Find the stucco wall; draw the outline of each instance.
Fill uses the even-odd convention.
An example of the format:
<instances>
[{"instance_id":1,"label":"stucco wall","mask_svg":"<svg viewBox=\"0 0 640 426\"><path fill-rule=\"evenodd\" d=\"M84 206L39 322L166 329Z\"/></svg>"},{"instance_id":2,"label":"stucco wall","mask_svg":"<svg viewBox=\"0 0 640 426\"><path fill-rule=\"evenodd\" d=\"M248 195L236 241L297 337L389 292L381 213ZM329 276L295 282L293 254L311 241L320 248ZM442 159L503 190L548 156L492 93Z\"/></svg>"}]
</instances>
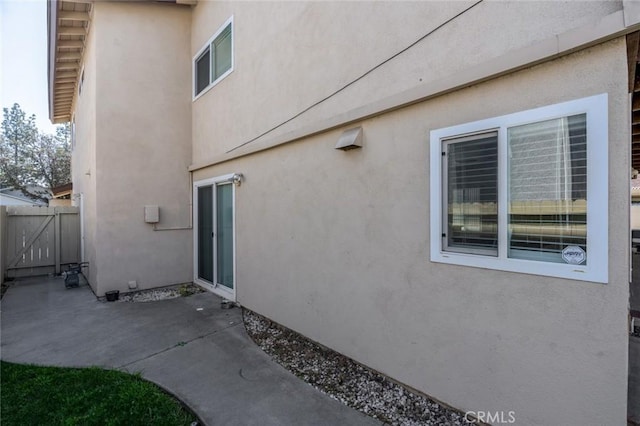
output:
<instances>
[{"instance_id":1,"label":"stucco wall","mask_svg":"<svg viewBox=\"0 0 640 426\"><path fill-rule=\"evenodd\" d=\"M128 281L137 281L138 289L162 286L191 281L191 229L155 231L151 225L144 222L144 205L157 205L161 208L159 228L188 228L190 221L190 177L187 169L191 158L191 56L189 51L191 12L190 7L167 4L95 2L92 26L96 39L96 48L100 53L96 61L96 169L92 177L96 182L96 254L99 264L97 279L99 296L108 290L128 291Z\"/></svg>"},{"instance_id":2,"label":"stucco wall","mask_svg":"<svg viewBox=\"0 0 640 426\"><path fill-rule=\"evenodd\" d=\"M235 172L244 173L246 180L236 191L237 223L237 296L240 303L421 391L463 410L514 411L518 424L624 424L626 413L627 333L629 235L628 228L629 113L626 89L626 46L622 38L574 54L363 122L364 149L344 153L333 148L341 132L337 130L195 172L194 180ZM429 130L482 119L606 92L609 96L609 247L609 284L602 284L431 263L429 259Z\"/></svg>"},{"instance_id":3,"label":"stucco wall","mask_svg":"<svg viewBox=\"0 0 640 426\"><path fill-rule=\"evenodd\" d=\"M97 219L96 168L96 80L97 76L96 61L96 33L92 28L87 37L83 62L84 78L81 93L76 92L75 107L75 142L72 154L73 205L80 207L83 233L83 243L84 253L80 255L89 265L83 271L94 291L98 290L96 278L99 265L96 256L97 243L96 239Z\"/></svg>"},{"instance_id":4,"label":"stucco wall","mask_svg":"<svg viewBox=\"0 0 640 426\"><path fill-rule=\"evenodd\" d=\"M191 51L193 56L230 16L234 16L234 47L235 69L229 76L193 103L193 163L200 164L248 141L282 123L348 84L426 35L431 33L408 50L373 71L335 95L286 124L269 133L270 137L290 131L431 81L436 81L552 36L590 23L621 8L620 1L598 2L483 2L457 17L474 2L235 2L203 1L198 3L193 12Z\"/></svg>"}]
</instances>

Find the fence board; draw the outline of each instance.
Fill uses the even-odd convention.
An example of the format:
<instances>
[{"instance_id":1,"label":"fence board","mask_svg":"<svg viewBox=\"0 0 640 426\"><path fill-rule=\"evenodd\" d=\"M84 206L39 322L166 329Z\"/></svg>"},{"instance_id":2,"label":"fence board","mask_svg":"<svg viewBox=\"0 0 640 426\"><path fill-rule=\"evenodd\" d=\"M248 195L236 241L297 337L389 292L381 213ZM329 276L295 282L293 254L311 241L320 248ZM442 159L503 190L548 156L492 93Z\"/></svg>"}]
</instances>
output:
<instances>
[{"instance_id":1,"label":"fence board","mask_svg":"<svg viewBox=\"0 0 640 426\"><path fill-rule=\"evenodd\" d=\"M3 223L6 227L4 234L4 249L2 253L6 276L13 277L20 277L44 274L53 272L59 273L62 265L80 262L80 219L77 207L33 207L13 206L7 208Z\"/></svg>"},{"instance_id":2,"label":"fence board","mask_svg":"<svg viewBox=\"0 0 640 426\"><path fill-rule=\"evenodd\" d=\"M80 248L80 216L78 212L72 213L60 213L61 231L61 241L60 260L61 264L78 263L81 257Z\"/></svg>"}]
</instances>

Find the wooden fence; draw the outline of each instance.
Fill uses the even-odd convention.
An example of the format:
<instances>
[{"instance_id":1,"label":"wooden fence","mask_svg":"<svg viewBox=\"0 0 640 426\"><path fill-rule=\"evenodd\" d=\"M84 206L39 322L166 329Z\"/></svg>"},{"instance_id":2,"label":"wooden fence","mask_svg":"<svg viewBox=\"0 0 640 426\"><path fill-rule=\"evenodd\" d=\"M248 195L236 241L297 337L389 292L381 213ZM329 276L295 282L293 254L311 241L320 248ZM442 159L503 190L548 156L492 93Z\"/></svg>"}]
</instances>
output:
<instances>
[{"instance_id":1,"label":"wooden fence","mask_svg":"<svg viewBox=\"0 0 640 426\"><path fill-rule=\"evenodd\" d=\"M59 274L65 265L80 262L80 216L77 207L28 207L8 206L0 209L0 233L2 248L0 252L0 270L2 277L15 278L42 275L52 273Z\"/></svg>"}]
</instances>

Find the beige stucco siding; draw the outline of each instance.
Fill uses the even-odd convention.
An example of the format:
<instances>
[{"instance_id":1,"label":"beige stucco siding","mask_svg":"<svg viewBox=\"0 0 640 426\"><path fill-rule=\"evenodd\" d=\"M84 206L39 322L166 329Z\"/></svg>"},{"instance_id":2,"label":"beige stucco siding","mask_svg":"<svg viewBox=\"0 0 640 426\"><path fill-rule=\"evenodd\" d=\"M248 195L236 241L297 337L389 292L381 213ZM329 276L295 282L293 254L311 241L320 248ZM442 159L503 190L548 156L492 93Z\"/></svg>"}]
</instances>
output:
<instances>
[{"instance_id":1,"label":"beige stucco siding","mask_svg":"<svg viewBox=\"0 0 640 426\"><path fill-rule=\"evenodd\" d=\"M219 155L268 131L364 75L361 79L268 135L274 137L429 82L434 82L469 69L572 29L589 24L622 8L622 2L483 2L464 13L474 2L204 2L194 7L191 48L193 56L230 16L234 16L234 72L193 103L193 164L200 164L216 159ZM369 73L364 74L426 35L427 36L405 52Z\"/></svg>"},{"instance_id":2,"label":"beige stucco siding","mask_svg":"<svg viewBox=\"0 0 640 426\"><path fill-rule=\"evenodd\" d=\"M92 30L95 34L97 51L101 52L97 59L96 114L96 173L92 174L98 195L96 206L96 248L99 264L97 280L99 296L108 290L128 291L128 281L137 281L139 289L191 281L191 230L154 231L151 225L144 222L144 205L160 206L160 221L157 228L188 227L190 223L190 177L187 170L191 157L190 37L190 8L167 4L123 3L98 3L94 5Z\"/></svg>"},{"instance_id":3,"label":"beige stucco siding","mask_svg":"<svg viewBox=\"0 0 640 426\"><path fill-rule=\"evenodd\" d=\"M89 263L89 267L83 271L95 292L97 288L97 273L99 266L96 256L97 246L96 235L98 223L97 208L97 199L99 195L96 190L96 104L97 100L96 95L97 70L96 65L96 36L95 31L90 31L87 37L83 62L84 80L81 84L81 91L76 93L74 118L75 124L75 145L73 149L72 158L73 204L81 208L81 219L83 223L83 244L84 252L82 259Z\"/></svg>"},{"instance_id":4,"label":"beige stucco siding","mask_svg":"<svg viewBox=\"0 0 640 426\"><path fill-rule=\"evenodd\" d=\"M629 250L629 112L626 90L626 46L623 37L578 53L362 122L365 147L345 153L334 149L340 129L195 172L194 180L236 172L244 173L245 181L236 191L237 267L237 296L240 303L421 391L463 410L514 411L518 424L624 424L626 415L627 333ZM429 259L429 134L431 130L598 94L609 94L609 284L601 284L432 263Z\"/></svg>"}]
</instances>

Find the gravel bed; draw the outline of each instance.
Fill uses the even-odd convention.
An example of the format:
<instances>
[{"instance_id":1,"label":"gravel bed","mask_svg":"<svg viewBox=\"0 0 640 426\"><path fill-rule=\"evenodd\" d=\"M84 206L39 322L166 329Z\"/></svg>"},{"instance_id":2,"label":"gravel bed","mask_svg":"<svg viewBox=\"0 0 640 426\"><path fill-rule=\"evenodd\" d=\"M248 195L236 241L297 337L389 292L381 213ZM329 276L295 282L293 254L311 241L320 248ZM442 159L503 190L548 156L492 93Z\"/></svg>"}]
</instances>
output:
<instances>
[{"instance_id":1,"label":"gravel bed","mask_svg":"<svg viewBox=\"0 0 640 426\"><path fill-rule=\"evenodd\" d=\"M205 292L205 290L194 284L189 283L180 285L154 289L138 291L122 294L119 297L118 302L149 302L189 296L193 294Z\"/></svg>"},{"instance_id":2,"label":"gravel bed","mask_svg":"<svg viewBox=\"0 0 640 426\"><path fill-rule=\"evenodd\" d=\"M342 355L322 346L251 311L243 309L244 323L248 333L256 343L277 362L300 378L331 397L374 418L391 425L473 425L465 420L463 413L444 406L424 396L408 389Z\"/></svg>"}]
</instances>

